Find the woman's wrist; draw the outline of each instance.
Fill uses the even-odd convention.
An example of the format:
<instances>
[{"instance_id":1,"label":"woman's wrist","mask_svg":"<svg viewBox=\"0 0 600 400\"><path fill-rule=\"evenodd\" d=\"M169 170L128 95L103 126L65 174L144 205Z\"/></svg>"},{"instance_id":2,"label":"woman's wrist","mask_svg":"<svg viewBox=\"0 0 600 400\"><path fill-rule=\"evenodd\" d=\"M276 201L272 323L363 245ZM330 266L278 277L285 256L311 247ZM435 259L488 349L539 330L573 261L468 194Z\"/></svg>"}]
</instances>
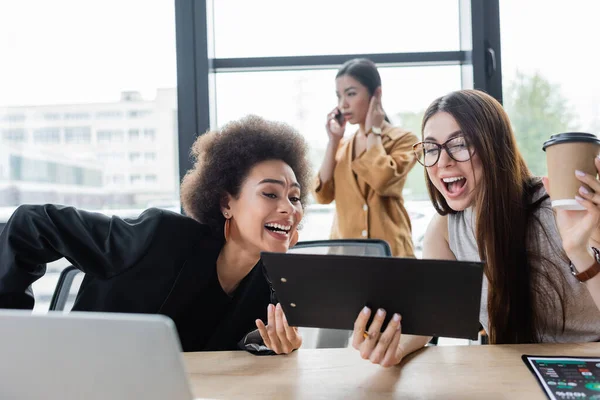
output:
<instances>
[{"instance_id":1,"label":"woman's wrist","mask_svg":"<svg viewBox=\"0 0 600 400\"><path fill-rule=\"evenodd\" d=\"M336 149L337 151L337 146L338 148L340 141L341 143L341 138L334 138L330 137L329 139L328 146L333 149Z\"/></svg>"},{"instance_id":2,"label":"woman's wrist","mask_svg":"<svg viewBox=\"0 0 600 400\"><path fill-rule=\"evenodd\" d=\"M593 266L596 260L594 255L591 249L585 248L587 249L581 249L574 251L566 252L569 259L578 272L582 272Z\"/></svg>"}]
</instances>

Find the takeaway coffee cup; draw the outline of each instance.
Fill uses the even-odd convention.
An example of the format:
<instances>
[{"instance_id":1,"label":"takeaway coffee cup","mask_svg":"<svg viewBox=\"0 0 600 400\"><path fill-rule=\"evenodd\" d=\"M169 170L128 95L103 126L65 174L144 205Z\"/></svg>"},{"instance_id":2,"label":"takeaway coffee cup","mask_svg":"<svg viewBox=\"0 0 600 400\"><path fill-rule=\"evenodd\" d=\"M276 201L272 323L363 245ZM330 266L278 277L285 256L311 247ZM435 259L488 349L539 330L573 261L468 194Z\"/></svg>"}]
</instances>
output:
<instances>
[{"instance_id":1,"label":"takeaway coffee cup","mask_svg":"<svg viewBox=\"0 0 600 400\"><path fill-rule=\"evenodd\" d=\"M578 194L579 187L584 186L575 176L575 171L578 170L596 176L597 172L594 161L595 157L600 153L600 139L593 134L578 132L570 132L552 135L543 145L543 149L546 153L548 172L548 176L550 183L550 195L553 207L568 210L585 210L574 198Z\"/></svg>"}]
</instances>

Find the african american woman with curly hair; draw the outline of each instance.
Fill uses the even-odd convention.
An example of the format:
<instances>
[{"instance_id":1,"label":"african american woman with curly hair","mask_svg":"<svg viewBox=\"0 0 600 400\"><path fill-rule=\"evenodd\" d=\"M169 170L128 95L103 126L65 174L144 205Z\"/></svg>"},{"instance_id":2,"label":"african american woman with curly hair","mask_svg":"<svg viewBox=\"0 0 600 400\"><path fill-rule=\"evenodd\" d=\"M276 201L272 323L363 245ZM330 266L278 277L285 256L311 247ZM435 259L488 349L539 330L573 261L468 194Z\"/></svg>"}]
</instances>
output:
<instances>
[{"instance_id":1,"label":"african american woman with curly hair","mask_svg":"<svg viewBox=\"0 0 600 400\"><path fill-rule=\"evenodd\" d=\"M181 187L181 200L187 216L159 209L148 209L135 219L123 219L57 205L21 205L13 214L0 236L0 308L32 309L35 300L30 285L45 273L45 264L64 257L86 274L72 310L84 311L164 314L174 321L184 351L232 350L241 349L288 353L299 347L302 341L295 328L289 327L280 306L276 302L260 261L260 251L285 252L297 241L297 228L302 218L310 175L306 143L300 134L288 125L250 116L200 136L193 145L194 166L184 177ZM249 345L250 335L255 340Z\"/></svg>"}]
</instances>

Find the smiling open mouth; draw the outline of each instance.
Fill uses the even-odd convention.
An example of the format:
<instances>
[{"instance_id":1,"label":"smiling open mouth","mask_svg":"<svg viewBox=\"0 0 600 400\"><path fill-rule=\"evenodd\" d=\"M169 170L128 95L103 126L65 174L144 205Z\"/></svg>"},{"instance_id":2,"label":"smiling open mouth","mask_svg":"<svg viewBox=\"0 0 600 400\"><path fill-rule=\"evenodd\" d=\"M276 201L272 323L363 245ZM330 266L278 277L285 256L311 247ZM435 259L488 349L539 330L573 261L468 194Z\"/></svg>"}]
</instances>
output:
<instances>
[{"instance_id":1,"label":"smiling open mouth","mask_svg":"<svg viewBox=\"0 0 600 400\"><path fill-rule=\"evenodd\" d=\"M466 184L466 178L462 176L458 176L460 177L444 178L442 180L446 189L449 194L454 195L459 194L464 188Z\"/></svg>"},{"instance_id":2,"label":"smiling open mouth","mask_svg":"<svg viewBox=\"0 0 600 400\"><path fill-rule=\"evenodd\" d=\"M270 224L265 224L265 228L270 231L278 234L287 236L291 230L292 226L288 226L279 224L269 223Z\"/></svg>"}]
</instances>

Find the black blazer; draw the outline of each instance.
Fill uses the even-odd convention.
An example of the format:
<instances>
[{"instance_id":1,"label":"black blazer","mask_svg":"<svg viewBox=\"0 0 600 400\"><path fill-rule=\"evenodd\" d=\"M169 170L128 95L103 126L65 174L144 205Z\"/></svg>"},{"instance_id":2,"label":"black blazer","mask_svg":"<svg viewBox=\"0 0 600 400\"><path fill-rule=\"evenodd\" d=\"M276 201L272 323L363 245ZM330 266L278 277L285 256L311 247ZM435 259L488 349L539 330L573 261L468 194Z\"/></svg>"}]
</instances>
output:
<instances>
[{"instance_id":1,"label":"black blazer","mask_svg":"<svg viewBox=\"0 0 600 400\"><path fill-rule=\"evenodd\" d=\"M240 284L229 304L218 282L216 274L216 261L224 240L213 236L209 227L184 216L161 209L148 209L135 219L123 219L56 205L33 206L27 205L18 207L0 235L0 308L33 309L34 299L30 284L45 274L46 263L64 257L86 274L72 310L85 311L144 313L158 313L171 317L176 324L184 351L217 350L238 350L237 344L247 333L255 329L255 320L259 318L266 322L266 309L271 300L272 292L260 261ZM226 304L217 315L213 315L213 302Z\"/></svg>"}]
</instances>

